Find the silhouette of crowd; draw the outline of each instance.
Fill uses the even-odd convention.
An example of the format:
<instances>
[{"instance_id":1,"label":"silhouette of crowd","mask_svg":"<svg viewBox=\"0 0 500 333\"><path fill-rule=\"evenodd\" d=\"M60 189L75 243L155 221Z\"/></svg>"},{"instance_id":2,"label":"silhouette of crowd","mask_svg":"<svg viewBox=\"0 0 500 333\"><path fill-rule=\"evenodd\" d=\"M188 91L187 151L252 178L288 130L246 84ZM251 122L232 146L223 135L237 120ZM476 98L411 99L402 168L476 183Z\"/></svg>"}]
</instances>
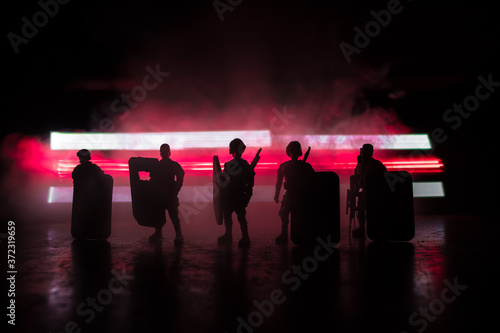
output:
<instances>
[{"instance_id":1,"label":"silhouette of crowd","mask_svg":"<svg viewBox=\"0 0 500 333\"><path fill-rule=\"evenodd\" d=\"M162 228L165 222L165 209L168 213L176 234L174 245L182 245L184 241L179 216L179 201L178 194L183 185L185 172L180 164L171 159L171 150L169 144L165 143L160 146L160 160L149 158L131 158L129 162L131 182L132 200L134 207L140 206L143 211L160 210L158 222L152 215L144 215L148 223L140 223L138 217L140 213L133 212L140 225L153 227L156 231L149 237L150 241L162 240ZM232 216L235 212L241 231L241 238L238 243L241 247L250 246L250 240L246 210L253 194L255 173L254 169L260 157L260 151L251 163L241 157L247 147L241 139L236 138L229 143L229 153L233 158L224 164L224 168L214 176L214 184L220 191L213 207L220 210L226 232L218 238L218 244L227 244L232 242L233 234L232 226L233 222ZM303 213L296 223L311 223L306 221L307 210L312 208L309 199L315 190L315 169L306 161L311 148L303 156L301 144L297 141L291 141L285 149L286 155L291 159L280 164L277 171L274 201L280 203L281 188L285 190L279 211L281 223L281 231L274 241L279 244L288 243L291 210ZM74 183L72 226L74 238L93 238L87 233L81 233L82 225L90 224L91 219L99 220L88 214L105 214L108 221L99 223L110 223L111 216L102 212L110 210L111 198L105 199L98 194L113 184L100 181L105 175L100 167L91 162L91 153L84 148L76 153L81 163L75 167L72 176ZM388 170L380 161L373 158L374 148L372 144L364 144L360 150L357 165L351 178L351 188L348 193L348 202L351 206L351 219L357 211L358 227L351 232L353 236L364 237L365 233L367 176L384 174ZM139 179L138 171L149 171L150 179L146 181ZM102 210L95 210L96 206L109 207ZM153 198L149 202L142 199Z\"/></svg>"}]
</instances>

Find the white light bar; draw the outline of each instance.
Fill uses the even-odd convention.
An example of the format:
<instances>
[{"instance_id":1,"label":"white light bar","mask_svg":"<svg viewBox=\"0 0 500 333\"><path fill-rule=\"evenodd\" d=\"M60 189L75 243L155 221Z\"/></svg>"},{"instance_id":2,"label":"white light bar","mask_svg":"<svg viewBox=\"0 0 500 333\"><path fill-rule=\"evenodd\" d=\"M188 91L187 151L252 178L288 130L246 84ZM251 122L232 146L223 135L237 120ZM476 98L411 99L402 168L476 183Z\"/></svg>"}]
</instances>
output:
<instances>
[{"instance_id":1,"label":"white light bar","mask_svg":"<svg viewBox=\"0 0 500 333\"><path fill-rule=\"evenodd\" d=\"M272 144L269 130L263 130L259 131L216 131L194 132L175 132L153 133L73 133L51 132L50 139L51 150L76 150L85 148L91 150L159 150L160 144L167 143L174 149L205 148L223 148L227 147L230 141L235 138L241 138L248 147L268 147Z\"/></svg>"},{"instance_id":2,"label":"white light bar","mask_svg":"<svg viewBox=\"0 0 500 333\"><path fill-rule=\"evenodd\" d=\"M212 202L212 185L205 186L183 186L179 196L180 203L207 202ZM413 191L414 197L445 197L442 182L413 182ZM72 203L73 187L49 187L48 203ZM252 202L272 202L274 197L275 186L255 186L252 198ZM113 202L131 202L130 186L117 186L113 188Z\"/></svg>"},{"instance_id":3,"label":"white light bar","mask_svg":"<svg viewBox=\"0 0 500 333\"><path fill-rule=\"evenodd\" d=\"M443 183L438 181L434 182L414 182L413 185L413 191L414 197L445 197L444 189L443 187Z\"/></svg>"},{"instance_id":4,"label":"white light bar","mask_svg":"<svg viewBox=\"0 0 500 333\"><path fill-rule=\"evenodd\" d=\"M368 143L372 144L375 149L399 150L412 149L432 149L428 134L398 134L396 135L283 135L272 138L280 144L286 144L291 141L297 140L304 146L310 146L316 149L335 149L348 150L361 148L363 144Z\"/></svg>"},{"instance_id":5,"label":"white light bar","mask_svg":"<svg viewBox=\"0 0 500 333\"><path fill-rule=\"evenodd\" d=\"M207 185L205 186L183 186L181 192L179 192L179 199L181 203L185 203L194 202L198 203L203 202L212 202L213 198L212 185ZM50 187L47 202L50 203L71 203L73 195L73 187ZM275 186L255 186L252 201L261 202L273 201ZM130 187L126 186L115 186L113 189L113 193L112 202L131 202L131 198Z\"/></svg>"}]
</instances>

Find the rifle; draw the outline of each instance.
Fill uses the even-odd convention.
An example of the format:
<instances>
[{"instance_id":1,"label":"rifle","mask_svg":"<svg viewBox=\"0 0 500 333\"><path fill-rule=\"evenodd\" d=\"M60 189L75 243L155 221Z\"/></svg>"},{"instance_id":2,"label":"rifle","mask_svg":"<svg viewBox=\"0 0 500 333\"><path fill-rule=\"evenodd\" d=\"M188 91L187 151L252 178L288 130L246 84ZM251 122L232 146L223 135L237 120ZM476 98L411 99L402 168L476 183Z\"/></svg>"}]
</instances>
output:
<instances>
[{"instance_id":1,"label":"rifle","mask_svg":"<svg viewBox=\"0 0 500 333\"><path fill-rule=\"evenodd\" d=\"M253 184L252 182L252 186L245 186L246 189L245 194L245 207L247 207L250 201L251 197L253 193ZM259 148L259 149L255 156L250 165L252 171L254 171L255 168L257 164L260 159L260 154L262 150L262 148Z\"/></svg>"},{"instance_id":2,"label":"rifle","mask_svg":"<svg viewBox=\"0 0 500 333\"><path fill-rule=\"evenodd\" d=\"M311 147L309 146L307 151L306 152L304 156L303 161L306 162L311 150Z\"/></svg>"},{"instance_id":3,"label":"rifle","mask_svg":"<svg viewBox=\"0 0 500 333\"><path fill-rule=\"evenodd\" d=\"M347 191L346 206L346 212L349 216L349 235L351 232L351 227L353 220L355 223L355 214L359 209L356 198L359 196L359 175L350 175L350 187Z\"/></svg>"},{"instance_id":4,"label":"rifle","mask_svg":"<svg viewBox=\"0 0 500 333\"><path fill-rule=\"evenodd\" d=\"M259 148L259 149L254 158L252 161L250 167L251 165L252 170L254 170L254 168L255 168L257 164L260 159L260 154L262 150L262 148Z\"/></svg>"},{"instance_id":5,"label":"rifle","mask_svg":"<svg viewBox=\"0 0 500 333\"><path fill-rule=\"evenodd\" d=\"M349 214L349 234L351 231L351 227L352 223L355 219L356 212L360 212L360 209L365 209L365 207L359 207L360 187L361 183L361 179L363 172L363 161L361 153L362 149L360 149L360 155L357 156L357 160L358 164L353 175L350 176L350 187L347 191L346 206L346 214Z\"/></svg>"}]
</instances>

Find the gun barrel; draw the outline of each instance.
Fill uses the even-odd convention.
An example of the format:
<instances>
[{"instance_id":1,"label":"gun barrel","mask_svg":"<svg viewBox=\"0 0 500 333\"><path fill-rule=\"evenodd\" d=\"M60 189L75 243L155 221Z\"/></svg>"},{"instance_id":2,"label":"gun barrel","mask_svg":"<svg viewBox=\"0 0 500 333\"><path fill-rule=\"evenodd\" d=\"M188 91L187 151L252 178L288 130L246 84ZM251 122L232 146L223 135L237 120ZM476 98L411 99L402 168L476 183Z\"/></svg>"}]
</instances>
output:
<instances>
[{"instance_id":1,"label":"gun barrel","mask_svg":"<svg viewBox=\"0 0 500 333\"><path fill-rule=\"evenodd\" d=\"M307 151L306 152L304 156L303 161L306 162L311 150L311 147L309 146Z\"/></svg>"},{"instance_id":2,"label":"gun barrel","mask_svg":"<svg viewBox=\"0 0 500 333\"><path fill-rule=\"evenodd\" d=\"M257 164L260 159L260 154L262 150L262 148L259 148L259 149L255 156L253 160L252 159L251 168L253 169L255 168Z\"/></svg>"},{"instance_id":3,"label":"gun barrel","mask_svg":"<svg viewBox=\"0 0 500 333\"><path fill-rule=\"evenodd\" d=\"M350 189L347 189L346 205L346 214L350 213L349 212L350 195Z\"/></svg>"}]
</instances>

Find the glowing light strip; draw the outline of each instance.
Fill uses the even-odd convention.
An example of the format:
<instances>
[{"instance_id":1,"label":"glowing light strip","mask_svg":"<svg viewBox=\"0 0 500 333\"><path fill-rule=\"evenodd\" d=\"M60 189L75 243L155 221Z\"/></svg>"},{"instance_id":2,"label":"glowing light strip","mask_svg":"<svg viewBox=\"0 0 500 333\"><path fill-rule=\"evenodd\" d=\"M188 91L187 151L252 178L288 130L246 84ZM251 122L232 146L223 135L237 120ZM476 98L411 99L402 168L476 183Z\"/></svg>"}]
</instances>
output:
<instances>
[{"instance_id":1,"label":"glowing light strip","mask_svg":"<svg viewBox=\"0 0 500 333\"><path fill-rule=\"evenodd\" d=\"M128 174L129 170L128 163L121 161L92 160L93 162L101 168L105 173L114 174ZM55 169L59 177L70 177L74 168L79 164L78 161L70 160L58 160ZM201 171L212 172L213 168L213 163L201 162L185 162L181 161L180 163L185 171ZM273 170L273 174L277 170L279 163L277 162L260 162L255 169L258 171Z\"/></svg>"},{"instance_id":2,"label":"glowing light strip","mask_svg":"<svg viewBox=\"0 0 500 333\"><path fill-rule=\"evenodd\" d=\"M443 164L439 158L428 158L420 160L381 160L388 170L405 170L411 172L442 172ZM123 175L128 174L129 170L126 162L118 160L93 160L106 173L117 175ZM329 161L327 162L321 162L314 164L315 169L324 171L333 170L354 170L358 162L341 162ZM55 170L60 177L70 177L73 170L79 162L72 160L59 160L56 165ZM202 172L212 172L212 163L202 162L180 162L185 171ZM279 163L277 162L261 162L256 166L256 171L263 173L270 172L275 173Z\"/></svg>"},{"instance_id":3,"label":"glowing light strip","mask_svg":"<svg viewBox=\"0 0 500 333\"><path fill-rule=\"evenodd\" d=\"M206 202L212 202L213 197L211 184L206 186L183 186L181 192L179 192L179 199L181 203ZM47 202L50 203L71 203L73 195L73 187L50 187L49 190ZM273 201L275 186L255 186L252 201L259 202L269 202ZM131 202L131 198L130 187L126 186L115 186L113 189L113 202Z\"/></svg>"},{"instance_id":4,"label":"glowing light strip","mask_svg":"<svg viewBox=\"0 0 500 333\"><path fill-rule=\"evenodd\" d=\"M440 160L436 159L437 160L417 161L387 161L381 160L388 170L414 169L441 169L444 165ZM353 169L357 166L357 162L336 162L326 163L322 162L317 164L323 167L326 167L332 170L347 169ZM413 170L407 170L411 172Z\"/></svg>"},{"instance_id":5,"label":"glowing light strip","mask_svg":"<svg viewBox=\"0 0 500 333\"><path fill-rule=\"evenodd\" d=\"M395 135L286 135L274 137L272 139L278 141L281 145L297 139L303 146L310 146L316 149L328 149L349 150L361 148L363 144L370 143L374 146L375 150L379 149L392 150L420 149L424 150L431 149L431 144L427 134L399 134Z\"/></svg>"},{"instance_id":6,"label":"glowing light strip","mask_svg":"<svg viewBox=\"0 0 500 333\"><path fill-rule=\"evenodd\" d=\"M68 197L67 193L63 193L68 191L66 189L66 187L62 188L60 187L58 188L54 187L50 187L47 201L48 203L61 202L67 202L65 201L60 201ZM65 195L60 195L63 194Z\"/></svg>"},{"instance_id":7,"label":"glowing light strip","mask_svg":"<svg viewBox=\"0 0 500 333\"><path fill-rule=\"evenodd\" d=\"M206 186L184 186L179 194L179 199L181 203L206 202L212 202L212 188L210 184ZM444 197L443 182L413 182L413 193L415 198L426 197ZM73 187L49 187L47 203L72 203ZM255 186L252 198L252 202L272 202L274 197L275 186ZM113 202L131 202L130 188L127 186L115 186L113 189Z\"/></svg>"},{"instance_id":8,"label":"glowing light strip","mask_svg":"<svg viewBox=\"0 0 500 333\"><path fill-rule=\"evenodd\" d=\"M238 137L242 139L248 147L268 147L272 144L269 130L263 130L261 131L217 131L195 132L175 132L153 133L73 133L51 132L50 137L51 150L76 150L85 148L91 150L159 150L160 145L167 142L174 149L205 148L226 148L231 140Z\"/></svg>"},{"instance_id":9,"label":"glowing light strip","mask_svg":"<svg viewBox=\"0 0 500 333\"><path fill-rule=\"evenodd\" d=\"M413 187L414 197L445 197L444 189L443 187L443 183L438 181L434 182L415 182L413 183Z\"/></svg>"},{"instance_id":10,"label":"glowing light strip","mask_svg":"<svg viewBox=\"0 0 500 333\"><path fill-rule=\"evenodd\" d=\"M51 150L72 150L84 148L98 150L157 150L161 144L166 142L176 149L203 148L216 148L227 147L229 141L236 137L242 138L249 147L271 147L271 136L269 130L259 131L220 131L186 132L142 133L73 133L51 132ZM286 145L289 141L299 140L303 146L310 146L316 149L328 149L357 150L365 143L372 143L376 149L398 150L413 149L420 149L424 150L431 149L431 144L427 134L398 134L394 135L279 135L272 138L275 145Z\"/></svg>"}]
</instances>

